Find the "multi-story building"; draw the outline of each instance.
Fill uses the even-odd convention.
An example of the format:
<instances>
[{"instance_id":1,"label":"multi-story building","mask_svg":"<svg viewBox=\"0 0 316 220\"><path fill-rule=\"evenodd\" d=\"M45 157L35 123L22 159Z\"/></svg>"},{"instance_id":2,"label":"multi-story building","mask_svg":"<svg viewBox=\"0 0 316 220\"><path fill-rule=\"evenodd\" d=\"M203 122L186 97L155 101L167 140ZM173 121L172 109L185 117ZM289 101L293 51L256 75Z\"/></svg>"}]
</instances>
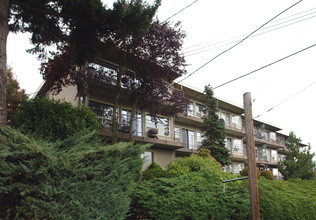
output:
<instances>
[{"instance_id":1,"label":"multi-story building","mask_svg":"<svg viewBox=\"0 0 316 220\"><path fill-rule=\"evenodd\" d=\"M190 103L187 114L181 114L177 117L167 118L161 116L156 124L151 120L151 116L146 112L137 112L133 122L133 131L135 142L150 143L153 145L144 153L145 158L145 167L154 161L162 167L166 167L169 162L176 158L187 156L198 151L204 136L200 130L203 123L203 117L205 113L205 107L206 95L189 87L174 83L172 88L184 91L185 95L190 99ZM231 173L239 174L245 165L247 160L245 135L243 115L244 111L242 107L224 100L218 98L219 115L220 121L225 125L226 145L231 154L232 164L222 168ZM282 129L272 125L258 120L254 120L254 126L255 146L257 165L261 169L270 169L276 177L280 176L277 170L277 162L284 159L285 143L287 136L278 132ZM86 102L91 109L96 113L101 125L100 136L111 138L111 128L113 108L113 101L115 93L114 84L109 81L103 85L98 84L90 87ZM128 131L131 112L131 104L126 95L122 94L119 101L119 105L116 110L118 114L118 139L124 141L128 140ZM59 95L53 96L48 87L49 83L45 83L39 91L38 96L46 96L57 99L63 99L70 102L74 105L78 105L78 100L74 100L77 94L76 87L73 86L65 87Z\"/></svg>"}]
</instances>

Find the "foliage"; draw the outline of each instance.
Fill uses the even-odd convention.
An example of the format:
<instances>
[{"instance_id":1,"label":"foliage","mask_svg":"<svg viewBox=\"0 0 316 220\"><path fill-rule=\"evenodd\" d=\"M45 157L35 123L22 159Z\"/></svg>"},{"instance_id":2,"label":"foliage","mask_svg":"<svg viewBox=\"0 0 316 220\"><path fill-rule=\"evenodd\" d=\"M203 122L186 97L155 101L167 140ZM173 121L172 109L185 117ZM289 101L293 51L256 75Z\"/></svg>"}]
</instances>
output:
<instances>
[{"instance_id":1,"label":"foliage","mask_svg":"<svg viewBox=\"0 0 316 220\"><path fill-rule=\"evenodd\" d=\"M307 148L307 149L302 147L301 140L299 137L298 139L294 133L295 132L290 132L288 139L286 142L286 147L288 149L284 152L285 156L285 160L278 163L278 167L279 171L283 176L285 180L292 179L300 178L303 179L311 179L313 176L313 169L314 165L312 160L315 154L310 152L311 148L310 144Z\"/></svg>"},{"instance_id":2,"label":"foliage","mask_svg":"<svg viewBox=\"0 0 316 220\"><path fill-rule=\"evenodd\" d=\"M154 178L171 177L172 175L166 171L162 169L159 165L154 162L148 167L148 169L144 171L143 170L142 179L145 180L149 180Z\"/></svg>"},{"instance_id":3,"label":"foliage","mask_svg":"<svg viewBox=\"0 0 316 220\"><path fill-rule=\"evenodd\" d=\"M172 26L167 22L161 22L157 19L150 26L142 38L133 37L126 45L126 51L128 55L126 59L128 70L122 78L122 83L126 91L129 95L130 99L137 102L137 108L142 110L145 109L154 117L158 115L167 116L174 116L185 111L189 102L184 96L183 92L179 91L170 91L170 85L174 79L181 76L186 73L185 66L186 66L184 56L181 52L183 40L186 35L181 29L179 23ZM134 57L140 58L135 59Z\"/></svg>"},{"instance_id":4,"label":"foliage","mask_svg":"<svg viewBox=\"0 0 316 220\"><path fill-rule=\"evenodd\" d=\"M132 149L127 142L105 147L99 141L92 138L96 133L85 130L65 140L54 143L31 139L10 128L0 128L0 162L1 166L0 173L0 219L125 219L129 206L131 193L134 186L134 181L139 178L142 162L140 155L148 146L135 145Z\"/></svg>"},{"instance_id":5,"label":"foliage","mask_svg":"<svg viewBox=\"0 0 316 220\"><path fill-rule=\"evenodd\" d=\"M20 88L19 82L14 78L14 74L13 71L11 67L7 67L7 100L15 100L20 101L29 99L25 92L25 90Z\"/></svg>"},{"instance_id":6,"label":"foliage","mask_svg":"<svg viewBox=\"0 0 316 220\"><path fill-rule=\"evenodd\" d=\"M243 168L241 172L241 176L248 176L248 167L247 166ZM258 167L256 169L257 179L260 179L261 174Z\"/></svg>"},{"instance_id":7,"label":"foliage","mask_svg":"<svg viewBox=\"0 0 316 220\"><path fill-rule=\"evenodd\" d=\"M190 157L184 158L179 158L169 163L167 167L167 171L175 176L179 176L183 175L188 176L194 176L205 179L210 182L214 183L218 183L225 179L231 179L235 177L233 174L222 171L221 165L211 156L206 157L197 155L193 153Z\"/></svg>"},{"instance_id":8,"label":"foliage","mask_svg":"<svg viewBox=\"0 0 316 220\"><path fill-rule=\"evenodd\" d=\"M180 176L173 178L161 178L148 181L143 181L139 183L133 195L133 200L132 204L133 212L133 219L137 216L144 219L228 219L247 219L249 214L249 199L246 190L243 186L236 184L226 184L226 192L224 193L221 184L214 184L202 179L196 178L192 176Z\"/></svg>"},{"instance_id":9,"label":"foliage","mask_svg":"<svg viewBox=\"0 0 316 220\"><path fill-rule=\"evenodd\" d=\"M249 196L245 187L238 182L225 184L225 193L223 190L222 180L235 178L235 175L222 171L219 163L208 155L206 158L204 153L203 156L193 155L187 158L178 159L167 166L167 171L173 175L169 178L157 178L148 180L144 180L138 183L132 197L131 212L131 219L139 218L143 219L247 219L249 216Z\"/></svg>"},{"instance_id":10,"label":"foliage","mask_svg":"<svg viewBox=\"0 0 316 220\"><path fill-rule=\"evenodd\" d=\"M225 128L223 124L219 121L218 112L218 105L217 100L214 96L214 92L210 86L205 86L205 91L207 99L206 104L206 116L202 117L204 122L201 128L203 134L204 139L203 139L201 148L205 148L210 150L213 157L222 165L227 165L231 163L230 155L229 151L225 146L225 136L224 132Z\"/></svg>"},{"instance_id":11,"label":"foliage","mask_svg":"<svg viewBox=\"0 0 316 220\"><path fill-rule=\"evenodd\" d=\"M261 176L267 179L268 180L274 180L274 176L272 172L273 171L267 170L263 170L260 172L260 176Z\"/></svg>"},{"instance_id":12,"label":"foliage","mask_svg":"<svg viewBox=\"0 0 316 220\"><path fill-rule=\"evenodd\" d=\"M35 137L43 138L50 141L63 140L82 130L87 129L94 130L99 128L99 123L94 113L87 107L82 106L78 107L73 107L70 103L44 98L37 98L22 102L20 107L17 113L12 117L11 126L19 129L22 133L27 134L27 133L31 134Z\"/></svg>"},{"instance_id":13,"label":"foliage","mask_svg":"<svg viewBox=\"0 0 316 220\"><path fill-rule=\"evenodd\" d=\"M270 181L263 178L258 182L259 186L259 197L260 211L261 219L287 219L291 220L298 219L315 219L316 213L316 181L306 180L293 180L285 181L281 180L277 181Z\"/></svg>"}]
</instances>

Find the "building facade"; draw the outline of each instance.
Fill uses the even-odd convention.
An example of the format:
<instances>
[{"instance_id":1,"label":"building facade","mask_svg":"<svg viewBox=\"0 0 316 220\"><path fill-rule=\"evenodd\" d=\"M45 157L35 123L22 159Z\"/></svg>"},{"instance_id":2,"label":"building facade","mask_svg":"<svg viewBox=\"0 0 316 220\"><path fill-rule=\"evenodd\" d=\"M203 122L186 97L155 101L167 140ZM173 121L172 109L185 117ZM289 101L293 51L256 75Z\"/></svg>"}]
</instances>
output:
<instances>
[{"instance_id":1,"label":"building facade","mask_svg":"<svg viewBox=\"0 0 316 220\"><path fill-rule=\"evenodd\" d=\"M133 121L133 134L136 142L145 143L151 143L152 145L144 154L145 160L144 169L154 161L164 169L173 159L177 158L187 156L198 151L203 139L203 135L200 129L203 123L203 117L205 113L205 104L206 98L205 94L188 87L174 83L173 89L184 91L186 97L190 99L190 103L187 114L181 114L176 117L167 118L162 117L155 123L147 112L137 112ZM232 164L223 168L225 171L237 174L243 169L247 162L247 151L243 115L244 111L242 107L218 98L219 115L220 121L225 125L226 145L231 154ZM257 166L261 169L267 169L271 170L276 178L281 178L277 168L277 164L279 160L284 160L285 143L287 136L281 133L280 128L258 120L254 120L255 149ZM114 84L110 83L105 83L102 85L99 84L91 87L85 103L95 112L101 125L100 135L105 138L111 138L111 131L113 108L113 102L115 93ZM118 138L122 141L127 141L131 114L131 104L126 95L121 94L118 108L116 109L118 125ZM75 86L70 86L63 89L57 96L53 96L48 87L44 84L39 91L38 96L45 96L56 99L61 99L70 102L74 105L78 105L78 100L75 99L77 91Z\"/></svg>"}]
</instances>

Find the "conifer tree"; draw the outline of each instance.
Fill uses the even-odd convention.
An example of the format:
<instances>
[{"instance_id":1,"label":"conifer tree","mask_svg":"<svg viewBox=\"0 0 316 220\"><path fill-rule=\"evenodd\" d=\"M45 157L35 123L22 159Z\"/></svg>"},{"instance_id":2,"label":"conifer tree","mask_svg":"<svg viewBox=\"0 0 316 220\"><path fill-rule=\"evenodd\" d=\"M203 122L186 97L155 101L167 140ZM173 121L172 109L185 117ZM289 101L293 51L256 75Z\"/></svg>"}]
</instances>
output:
<instances>
[{"instance_id":1,"label":"conifer tree","mask_svg":"<svg viewBox=\"0 0 316 220\"><path fill-rule=\"evenodd\" d=\"M311 179L313 176L313 162L312 160L315 154L310 152L311 147L309 144L306 150L306 148L302 148L301 139L297 137L296 136L294 132L290 132L288 140L286 142L287 151L284 152L286 156L284 161L279 162L278 167L278 168L280 172L283 176L285 180L298 178L305 179Z\"/></svg>"},{"instance_id":2,"label":"conifer tree","mask_svg":"<svg viewBox=\"0 0 316 220\"><path fill-rule=\"evenodd\" d=\"M229 151L225 146L225 137L224 132L225 128L223 124L219 120L219 116L217 115L218 111L218 104L217 100L214 96L214 92L210 86L205 86L205 91L207 99L206 104L206 108L207 114L203 118L204 123L201 128L204 137L201 148L211 150L210 154L222 165L227 165L231 163Z\"/></svg>"}]
</instances>

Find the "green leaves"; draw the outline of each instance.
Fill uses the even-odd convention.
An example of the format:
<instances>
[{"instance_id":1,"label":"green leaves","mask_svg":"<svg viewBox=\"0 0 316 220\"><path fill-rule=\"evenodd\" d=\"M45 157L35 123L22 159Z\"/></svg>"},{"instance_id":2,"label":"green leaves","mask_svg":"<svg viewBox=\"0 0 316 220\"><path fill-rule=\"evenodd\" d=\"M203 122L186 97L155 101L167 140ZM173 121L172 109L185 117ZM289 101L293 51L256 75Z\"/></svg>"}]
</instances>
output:
<instances>
[{"instance_id":1,"label":"green leaves","mask_svg":"<svg viewBox=\"0 0 316 220\"><path fill-rule=\"evenodd\" d=\"M125 219L129 207L131 191L135 186L134 182L140 175L140 171L143 163L140 155L149 145L135 145L129 148L129 143L121 143L110 146L104 146L97 140L90 142L95 133L89 133L85 130L63 141L59 141L55 143L33 140L10 128L0 128L0 219Z\"/></svg>"},{"instance_id":2,"label":"green leaves","mask_svg":"<svg viewBox=\"0 0 316 220\"><path fill-rule=\"evenodd\" d=\"M82 130L88 129L91 130L95 130L99 129L99 124L95 115L88 107L80 106L82 107L73 107L70 103L43 98L39 99L34 99L23 102L18 112L12 117L11 126L18 129L25 134L30 134L38 138L42 138L50 141L63 140Z\"/></svg>"},{"instance_id":3,"label":"green leaves","mask_svg":"<svg viewBox=\"0 0 316 220\"><path fill-rule=\"evenodd\" d=\"M313 162L312 160L315 154L310 152L310 144L305 150L302 145L299 137L298 139L294 133L295 132L290 132L289 137L286 143L287 149L285 153L286 157L284 161L280 162L279 161L278 168L279 170L286 180L291 179L295 179L299 178L304 179L311 179L313 176Z\"/></svg>"}]
</instances>

